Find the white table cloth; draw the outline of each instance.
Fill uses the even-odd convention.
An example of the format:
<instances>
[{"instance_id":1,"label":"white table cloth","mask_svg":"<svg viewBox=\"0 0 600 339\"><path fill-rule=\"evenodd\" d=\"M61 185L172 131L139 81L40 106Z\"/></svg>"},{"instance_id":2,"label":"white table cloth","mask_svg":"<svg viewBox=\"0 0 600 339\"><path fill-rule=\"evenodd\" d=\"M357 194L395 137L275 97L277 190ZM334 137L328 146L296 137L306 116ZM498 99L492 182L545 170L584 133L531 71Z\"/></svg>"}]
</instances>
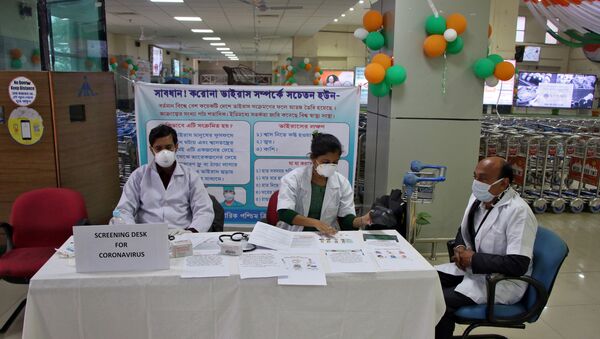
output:
<instances>
[{"instance_id":1,"label":"white table cloth","mask_svg":"<svg viewBox=\"0 0 600 339\"><path fill-rule=\"evenodd\" d=\"M277 278L269 278L240 280L235 256L230 260L232 276L224 278L181 279L183 259L172 259L170 270L147 272L105 273L83 274L75 272L74 259L62 259L55 254L30 281L23 333L23 338L71 339L106 338L140 339L155 338L258 338L262 339L327 338L433 338L435 326L445 311L443 295L436 271L415 249L405 242L409 255L418 260L417 268L394 272L327 274L327 287L301 286L277 286ZM330 272L327 263L322 260L325 271Z\"/></svg>"}]
</instances>

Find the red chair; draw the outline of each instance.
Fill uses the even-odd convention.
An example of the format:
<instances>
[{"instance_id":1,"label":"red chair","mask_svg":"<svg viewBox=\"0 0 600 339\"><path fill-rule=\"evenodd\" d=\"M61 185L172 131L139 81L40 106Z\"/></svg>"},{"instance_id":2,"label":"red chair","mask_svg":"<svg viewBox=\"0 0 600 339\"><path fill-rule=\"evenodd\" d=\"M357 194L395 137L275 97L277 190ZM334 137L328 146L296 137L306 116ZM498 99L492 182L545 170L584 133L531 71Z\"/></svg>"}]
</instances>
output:
<instances>
[{"instance_id":1,"label":"red chair","mask_svg":"<svg viewBox=\"0 0 600 339\"><path fill-rule=\"evenodd\" d=\"M10 218L10 224L0 222L0 228L4 229L7 241L6 250L0 257L0 278L10 283L27 284L34 275L54 253L56 248L60 247L72 234L72 226L87 224L87 213L84 200L81 194L72 190L61 188L45 188L24 193L15 200L12 207ZM26 300L23 300L0 331L2 334L8 329L25 305Z\"/></svg>"},{"instance_id":2,"label":"red chair","mask_svg":"<svg viewBox=\"0 0 600 339\"><path fill-rule=\"evenodd\" d=\"M275 191L271 196L268 203L267 212L267 222L271 225L276 226L277 222L279 221L277 212L278 196L279 195L278 191Z\"/></svg>"}]
</instances>

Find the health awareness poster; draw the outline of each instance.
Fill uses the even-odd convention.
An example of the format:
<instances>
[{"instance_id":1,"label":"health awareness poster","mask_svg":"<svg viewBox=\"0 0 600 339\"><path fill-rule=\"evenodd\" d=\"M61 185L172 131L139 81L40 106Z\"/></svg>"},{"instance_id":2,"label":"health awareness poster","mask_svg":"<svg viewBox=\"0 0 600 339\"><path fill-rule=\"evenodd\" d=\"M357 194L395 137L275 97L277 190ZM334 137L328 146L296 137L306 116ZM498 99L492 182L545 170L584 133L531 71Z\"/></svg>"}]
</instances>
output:
<instances>
[{"instance_id":1,"label":"health awareness poster","mask_svg":"<svg viewBox=\"0 0 600 339\"><path fill-rule=\"evenodd\" d=\"M225 208L225 225L248 225L266 217L266 210L271 193L279 189L280 178L292 169L311 164L308 155L313 132L331 133L341 141L344 150L337 169L353 184L355 172L360 92L356 87L329 88L296 86L290 87L268 86L200 86L136 83L135 96L140 164L147 164L153 160L148 143L148 135L151 129L161 124L169 125L177 131L179 140L177 162L197 169L208 190Z\"/></svg>"}]
</instances>

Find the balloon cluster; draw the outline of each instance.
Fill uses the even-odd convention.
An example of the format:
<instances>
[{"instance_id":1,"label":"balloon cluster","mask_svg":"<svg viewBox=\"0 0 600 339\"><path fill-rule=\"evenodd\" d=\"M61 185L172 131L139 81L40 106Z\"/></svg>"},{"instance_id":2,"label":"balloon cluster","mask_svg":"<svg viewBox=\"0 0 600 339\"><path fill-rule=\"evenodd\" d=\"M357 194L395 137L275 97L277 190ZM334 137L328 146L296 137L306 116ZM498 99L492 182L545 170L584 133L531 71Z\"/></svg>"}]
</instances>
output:
<instances>
[{"instance_id":1,"label":"balloon cluster","mask_svg":"<svg viewBox=\"0 0 600 339\"><path fill-rule=\"evenodd\" d=\"M21 69L23 65L21 58L22 56L22 51L18 48L14 48L9 51L9 54L11 61L10 65L12 69Z\"/></svg>"},{"instance_id":2,"label":"balloon cluster","mask_svg":"<svg viewBox=\"0 0 600 339\"><path fill-rule=\"evenodd\" d=\"M32 52L31 58L30 59L32 64L37 65L41 63L41 61L40 50L36 48Z\"/></svg>"},{"instance_id":3,"label":"balloon cluster","mask_svg":"<svg viewBox=\"0 0 600 339\"><path fill-rule=\"evenodd\" d=\"M432 15L427 18L425 25L425 29L428 36L425 40L423 46L424 53L428 57L438 57L444 55L445 53L452 54L457 54L461 52L464 46L464 41L460 35L466 31L467 25L467 20L462 14L454 13L445 18L442 16L437 15Z\"/></svg>"},{"instance_id":4,"label":"balloon cluster","mask_svg":"<svg viewBox=\"0 0 600 339\"><path fill-rule=\"evenodd\" d=\"M400 65L392 65L393 61L391 57L383 53L378 53L372 57L371 63L366 66L365 71L365 77L369 83L369 92L378 97L382 97L387 95L391 87L397 85L404 83L407 77L406 69Z\"/></svg>"},{"instance_id":5,"label":"balloon cluster","mask_svg":"<svg viewBox=\"0 0 600 339\"><path fill-rule=\"evenodd\" d=\"M118 65L116 57L112 56L114 57L110 57L109 62L109 64L111 71L115 72L118 66Z\"/></svg>"},{"instance_id":6,"label":"balloon cluster","mask_svg":"<svg viewBox=\"0 0 600 339\"><path fill-rule=\"evenodd\" d=\"M515 75L515 68L512 63L505 61L499 54L492 54L487 57L478 59L473 65L473 70L476 76L481 79L485 79L486 85L493 87L498 84L499 80L504 81L510 80Z\"/></svg>"},{"instance_id":7,"label":"balloon cluster","mask_svg":"<svg viewBox=\"0 0 600 339\"><path fill-rule=\"evenodd\" d=\"M132 59L131 58L127 58L126 60L121 63L121 68L127 70L129 78L133 80L137 78L138 65L134 64Z\"/></svg>"},{"instance_id":8,"label":"balloon cluster","mask_svg":"<svg viewBox=\"0 0 600 339\"><path fill-rule=\"evenodd\" d=\"M195 72L194 71L192 67L188 67L184 66L182 69L181 76L187 78L191 78Z\"/></svg>"},{"instance_id":9,"label":"balloon cluster","mask_svg":"<svg viewBox=\"0 0 600 339\"><path fill-rule=\"evenodd\" d=\"M294 86L298 85L296 78L294 77L299 70L303 70L307 72L314 71L313 76L314 74L313 84L318 85L323 72L318 65L313 67L311 63L309 58L304 58L294 67L292 64L293 60L291 56L286 59L286 64L274 70L274 78L273 82L279 82L279 76L285 78L284 85L289 86Z\"/></svg>"},{"instance_id":10,"label":"balloon cluster","mask_svg":"<svg viewBox=\"0 0 600 339\"><path fill-rule=\"evenodd\" d=\"M385 44L385 40L384 36L381 31L383 27L383 16L379 11L371 10L364 14L363 19L363 27L359 28L354 31L354 36L358 39L364 42L370 50L376 51L381 49Z\"/></svg>"}]
</instances>

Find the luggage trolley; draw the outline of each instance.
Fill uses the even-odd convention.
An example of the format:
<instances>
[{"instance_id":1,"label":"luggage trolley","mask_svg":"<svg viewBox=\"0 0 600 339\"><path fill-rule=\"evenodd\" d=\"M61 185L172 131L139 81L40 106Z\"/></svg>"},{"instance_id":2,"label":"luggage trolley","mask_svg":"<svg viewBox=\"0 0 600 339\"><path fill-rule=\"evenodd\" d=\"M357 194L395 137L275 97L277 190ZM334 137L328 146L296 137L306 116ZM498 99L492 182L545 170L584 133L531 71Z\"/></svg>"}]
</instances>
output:
<instances>
[{"instance_id":1,"label":"luggage trolley","mask_svg":"<svg viewBox=\"0 0 600 339\"><path fill-rule=\"evenodd\" d=\"M407 227L406 238L409 243L414 244L416 237L416 203L431 203L433 200L435 187L436 183L446 181L447 166L424 164L417 160L411 162L411 171L406 173L403 179L405 198L407 202L406 223Z\"/></svg>"},{"instance_id":2,"label":"luggage trolley","mask_svg":"<svg viewBox=\"0 0 600 339\"><path fill-rule=\"evenodd\" d=\"M560 198L559 194L553 190L553 182L560 171L559 156L559 152L562 148L563 137L559 135L548 134L544 141L543 154L544 156L541 161L541 171L538 172L540 177L540 183L539 196L533 203L536 213L543 213L546 211L549 201L551 203L552 209L555 213L563 213L565 206L564 200Z\"/></svg>"},{"instance_id":3,"label":"luggage trolley","mask_svg":"<svg viewBox=\"0 0 600 339\"><path fill-rule=\"evenodd\" d=\"M584 200L587 205L589 211L593 213L600 213L600 199L598 186L600 182L600 160L598 157L600 149L600 137L593 136L588 138L586 142L584 158L581 164L583 164L580 175L580 180L578 188L580 198Z\"/></svg>"},{"instance_id":4,"label":"luggage trolley","mask_svg":"<svg viewBox=\"0 0 600 339\"><path fill-rule=\"evenodd\" d=\"M572 143L569 143L566 148L566 153L570 156L568 166L568 173L565 182L566 187L564 194L569 199L569 208L572 213L581 213L585 207L585 201L581 196L582 190L584 186L582 181L584 178L584 171L582 171L583 167L587 160L587 153L588 141L586 136L582 135L577 135L577 137L573 139Z\"/></svg>"}]
</instances>

